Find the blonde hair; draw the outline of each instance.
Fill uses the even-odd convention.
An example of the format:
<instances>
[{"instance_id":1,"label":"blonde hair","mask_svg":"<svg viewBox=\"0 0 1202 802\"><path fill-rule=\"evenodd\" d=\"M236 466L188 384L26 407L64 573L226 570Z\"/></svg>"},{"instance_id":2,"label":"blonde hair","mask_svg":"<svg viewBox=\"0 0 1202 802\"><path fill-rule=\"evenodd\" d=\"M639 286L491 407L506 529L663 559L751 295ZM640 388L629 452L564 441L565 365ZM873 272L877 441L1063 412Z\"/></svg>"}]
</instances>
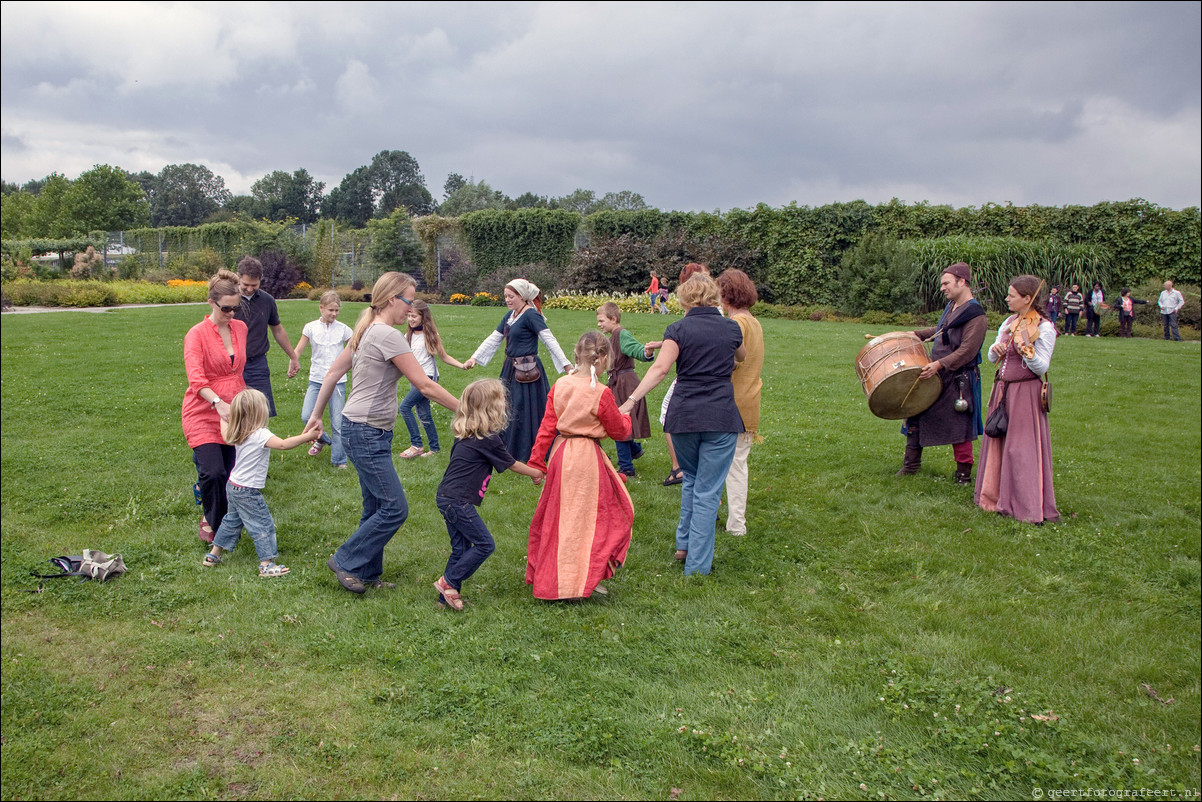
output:
<instances>
[{"instance_id":1,"label":"blonde hair","mask_svg":"<svg viewBox=\"0 0 1202 802\"><path fill-rule=\"evenodd\" d=\"M441 340L428 303L416 298L411 306L412 310L418 312L421 318L421 326L427 346L427 350L433 353L441 350ZM412 327L407 327L406 338L411 343L413 334Z\"/></svg>"},{"instance_id":2,"label":"blonde hair","mask_svg":"<svg viewBox=\"0 0 1202 802\"><path fill-rule=\"evenodd\" d=\"M269 408L267 398L261 391L251 388L247 388L235 395L230 405L229 419L226 425L226 442L232 445L239 445L244 442L256 431L266 426L269 416Z\"/></svg>"},{"instance_id":3,"label":"blonde hair","mask_svg":"<svg viewBox=\"0 0 1202 802\"><path fill-rule=\"evenodd\" d=\"M610 352L609 338L597 330L590 330L582 334L575 347L575 357L578 370L581 365L594 366L599 359L608 357Z\"/></svg>"},{"instance_id":4,"label":"blonde hair","mask_svg":"<svg viewBox=\"0 0 1202 802\"><path fill-rule=\"evenodd\" d=\"M598 307L597 312L616 322L621 322L621 308L614 302L610 301L605 303Z\"/></svg>"},{"instance_id":5,"label":"blonde hair","mask_svg":"<svg viewBox=\"0 0 1202 802\"><path fill-rule=\"evenodd\" d=\"M362 311L354 327L352 336L348 344L352 351L356 351L363 335L379 314L387 307L391 300L408 288L416 285L415 279L408 274L397 272L386 272L379 277L373 286L371 302L369 306Z\"/></svg>"},{"instance_id":6,"label":"blonde hair","mask_svg":"<svg viewBox=\"0 0 1202 802\"><path fill-rule=\"evenodd\" d=\"M329 290L321 295L319 301L319 307L325 307L333 305L336 305L340 308L342 302L340 296L336 290Z\"/></svg>"},{"instance_id":7,"label":"blonde hair","mask_svg":"<svg viewBox=\"0 0 1202 802\"><path fill-rule=\"evenodd\" d=\"M508 399L505 385L497 379L481 379L468 384L462 393L459 406L453 417L451 424L452 433L458 438L463 439L470 437L482 439L504 430L508 423Z\"/></svg>"},{"instance_id":8,"label":"blonde hair","mask_svg":"<svg viewBox=\"0 0 1202 802\"><path fill-rule=\"evenodd\" d=\"M706 273L695 273L677 289L677 297L682 306L688 309L699 307L717 307L721 299L720 290L717 283Z\"/></svg>"},{"instance_id":9,"label":"blonde hair","mask_svg":"<svg viewBox=\"0 0 1202 802\"><path fill-rule=\"evenodd\" d=\"M214 303L218 303L221 298L239 295L238 276L232 272L225 269L219 269L217 273L208 280L208 299Z\"/></svg>"}]
</instances>

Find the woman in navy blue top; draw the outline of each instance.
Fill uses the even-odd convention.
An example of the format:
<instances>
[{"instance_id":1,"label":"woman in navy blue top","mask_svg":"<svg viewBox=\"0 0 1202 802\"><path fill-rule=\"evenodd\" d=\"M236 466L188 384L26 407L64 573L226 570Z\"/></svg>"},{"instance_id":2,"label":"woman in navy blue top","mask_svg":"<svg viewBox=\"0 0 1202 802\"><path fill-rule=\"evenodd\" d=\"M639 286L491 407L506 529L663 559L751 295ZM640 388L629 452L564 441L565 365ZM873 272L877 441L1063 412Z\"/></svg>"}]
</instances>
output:
<instances>
[{"instance_id":1,"label":"woman in navy blue top","mask_svg":"<svg viewBox=\"0 0 1202 802\"><path fill-rule=\"evenodd\" d=\"M695 274L677 289L678 300L687 311L684 318L668 326L660 352L644 378L620 409L624 414L664 379L674 362L677 370L676 386L665 419L665 431L671 434L683 476L680 520L676 532L676 559L685 561L684 574L709 574L712 566L717 514L724 482L733 458L738 435L745 430L735 400L731 377L736 363L746 357L740 327L719 313L720 293L717 283L708 275Z\"/></svg>"},{"instance_id":2,"label":"woman in navy blue top","mask_svg":"<svg viewBox=\"0 0 1202 802\"><path fill-rule=\"evenodd\" d=\"M524 462L529 460L534 441L543 418L550 386L542 363L538 356L538 346L540 339L550 352L555 367L559 372L572 367L535 304L540 292L537 286L524 279L515 279L506 285L504 292L506 304L510 312L464 364L465 369L487 364L503 341L505 358L500 377L507 390L509 401L509 424L500 436L513 458ZM532 357L538 376L532 381L519 379L515 367L515 358Z\"/></svg>"}]
</instances>

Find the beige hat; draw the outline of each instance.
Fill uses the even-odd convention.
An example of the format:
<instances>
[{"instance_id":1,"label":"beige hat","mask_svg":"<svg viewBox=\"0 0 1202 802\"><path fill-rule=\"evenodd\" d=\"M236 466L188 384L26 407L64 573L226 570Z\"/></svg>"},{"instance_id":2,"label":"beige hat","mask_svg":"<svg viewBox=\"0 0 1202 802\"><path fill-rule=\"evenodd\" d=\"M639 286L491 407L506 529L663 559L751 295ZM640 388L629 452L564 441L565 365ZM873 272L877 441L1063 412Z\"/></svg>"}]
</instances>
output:
<instances>
[{"instance_id":1,"label":"beige hat","mask_svg":"<svg viewBox=\"0 0 1202 802\"><path fill-rule=\"evenodd\" d=\"M518 278L509 282L506 286L511 289L527 302L533 302L539 295L541 291L536 285L526 279Z\"/></svg>"}]
</instances>

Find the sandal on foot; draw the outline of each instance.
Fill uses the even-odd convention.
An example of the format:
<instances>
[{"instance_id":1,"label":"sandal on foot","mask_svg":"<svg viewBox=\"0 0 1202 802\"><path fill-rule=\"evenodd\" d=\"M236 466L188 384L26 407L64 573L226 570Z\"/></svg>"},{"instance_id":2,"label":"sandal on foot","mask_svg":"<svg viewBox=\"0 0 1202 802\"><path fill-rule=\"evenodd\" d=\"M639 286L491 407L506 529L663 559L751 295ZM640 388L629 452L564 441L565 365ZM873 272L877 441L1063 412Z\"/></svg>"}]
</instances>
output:
<instances>
[{"instance_id":1,"label":"sandal on foot","mask_svg":"<svg viewBox=\"0 0 1202 802\"><path fill-rule=\"evenodd\" d=\"M290 569L285 566L272 562L265 564L260 564L259 569L259 577L278 577L289 573Z\"/></svg>"},{"instance_id":2,"label":"sandal on foot","mask_svg":"<svg viewBox=\"0 0 1202 802\"><path fill-rule=\"evenodd\" d=\"M426 451L419 456L424 457L422 458L435 456L439 453L436 449L432 451Z\"/></svg>"},{"instance_id":3,"label":"sandal on foot","mask_svg":"<svg viewBox=\"0 0 1202 802\"><path fill-rule=\"evenodd\" d=\"M464 604L459 592L445 581L445 577L440 577L433 585L447 606L454 610L459 611L463 609Z\"/></svg>"},{"instance_id":4,"label":"sandal on foot","mask_svg":"<svg viewBox=\"0 0 1202 802\"><path fill-rule=\"evenodd\" d=\"M202 516L199 525L198 536L201 541L207 544L212 544L215 537L215 532L204 517Z\"/></svg>"},{"instance_id":5,"label":"sandal on foot","mask_svg":"<svg viewBox=\"0 0 1202 802\"><path fill-rule=\"evenodd\" d=\"M211 553L207 553L204 558L202 564L203 567L212 567L218 565L222 562L222 558L218 555L215 555Z\"/></svg>"},{"instance_id":6,"label":"sandal on foot","mask_svg":"<svg viewBox=\"0 0 1202 802\"><path fill-rule=\"evenodd\" d=\"M339 568L333 555L329 559L327 563L328 568L333 572L344 589L357 594L364 594L366 589L364 583L355 576Z\"/></svg>"},{"instance_id":7,"label":"sandal on foot","mask_svg":"<svg viewBox=\"0 0 1202 802\"><path fill-rule=\"evenodd\" d=\"M663 482L663 486L670 486L680 484L683 482L683 470L679 468L672 470Z\"/></svg>"},{"instance_id":8,"label":"sandal on foot","mask_svg":"<svg viewBox=\"0 0 1202 802\"><path fill-rule=\"evenodd\" d=\"M312 444L308 451L309 456L316 456L320 454L323 449L324 445L321 440L315 440Z\"/></svg>"},{"instance_id":9,"label":"sandal on foot","mask_svg":"<svg viewBox=\"0 0 1202 802\"><path fill-rule=\"evenodd\" d=\"M423 454L423 448L416 446L411 446L401 453L399 457L406 459L411 459L419 457Z\"/></svg>"},{"instance_id":10,"label":"sandal on foot","mask_svg":"<svg viewBox=\"0 0 1202 802\"><path fill-rule=\"evenodd\" d=\"M603 585L598 584L593 588L593 593L603 596L607 596L609 592Z\"/></svg>"}]
</instances>

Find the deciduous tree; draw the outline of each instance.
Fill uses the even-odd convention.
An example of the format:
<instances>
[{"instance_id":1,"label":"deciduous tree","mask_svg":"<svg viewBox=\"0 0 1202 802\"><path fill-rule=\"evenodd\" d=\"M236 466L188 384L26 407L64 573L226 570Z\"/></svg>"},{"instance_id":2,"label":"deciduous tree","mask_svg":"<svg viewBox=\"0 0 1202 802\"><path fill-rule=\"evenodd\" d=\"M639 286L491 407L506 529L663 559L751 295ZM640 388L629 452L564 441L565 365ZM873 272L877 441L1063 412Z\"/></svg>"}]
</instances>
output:
<instances>
[{"instance_id":1,"label":"deciduous tree","mask_svg":"<svg viewBox=\"0 0 1202 802\"><path fill-rule=\"evenodd\" d=\"M467 182L451 193L440 208L439 213L445 217L454 217L474 211L493 208L498 209L507 208L510 199L500 191L492 189L487 183L482 180L477 183Z\"/></svg>"},{"instance_id":2,"label":"deciduous tree","mask_svg":"<svg viewBox=\"0 0 1202 802\"><path fill-rule=\"evenodd\" d=\"M204 166L189 163L166 165L158 175L150 199L151 223L155 226L197 226L231 199L232 195L226 188L223 179Z\"/></svg>"},{"instance_id":3,"label":"deciduous tree","mask_svg":"<svg viewBox=\"0 0 1202 802\"><path fill-rule=\"evenodd\" d=\"M145 226L149 219L149 203L141 186L128 178L124 170L106 165L97 165L92 169L82 174L70 185L63 199L62 212L63 224L71 234L85 234L92 231L113 231Z\"/></svg>"},{"instance_id":4,"label":"deciduous tree","mask_svg":"<svg viewBox=\"0 0 1202 802\"><path fill-rule=\"evenodd\" d=\"M380 216L388 215L397 208L404 206L411 215L425 215L434 211L433 198L426 187L418 162L407 151L384 150L374 156L370 167L376 214Z\"/></svg>"},{"instance_id":5,"label":"deciduous tree","mask_svg":"<svg viewBox=\"0 0 1202 802\"><path fill-rule=\"evenodd\" d=\"M363 166L346 175L338 187L331 190L322 207L324 217L338 219L353 227L360 228L374 215L374 201L370 167Z\"/></svg>"}]
</instances>

